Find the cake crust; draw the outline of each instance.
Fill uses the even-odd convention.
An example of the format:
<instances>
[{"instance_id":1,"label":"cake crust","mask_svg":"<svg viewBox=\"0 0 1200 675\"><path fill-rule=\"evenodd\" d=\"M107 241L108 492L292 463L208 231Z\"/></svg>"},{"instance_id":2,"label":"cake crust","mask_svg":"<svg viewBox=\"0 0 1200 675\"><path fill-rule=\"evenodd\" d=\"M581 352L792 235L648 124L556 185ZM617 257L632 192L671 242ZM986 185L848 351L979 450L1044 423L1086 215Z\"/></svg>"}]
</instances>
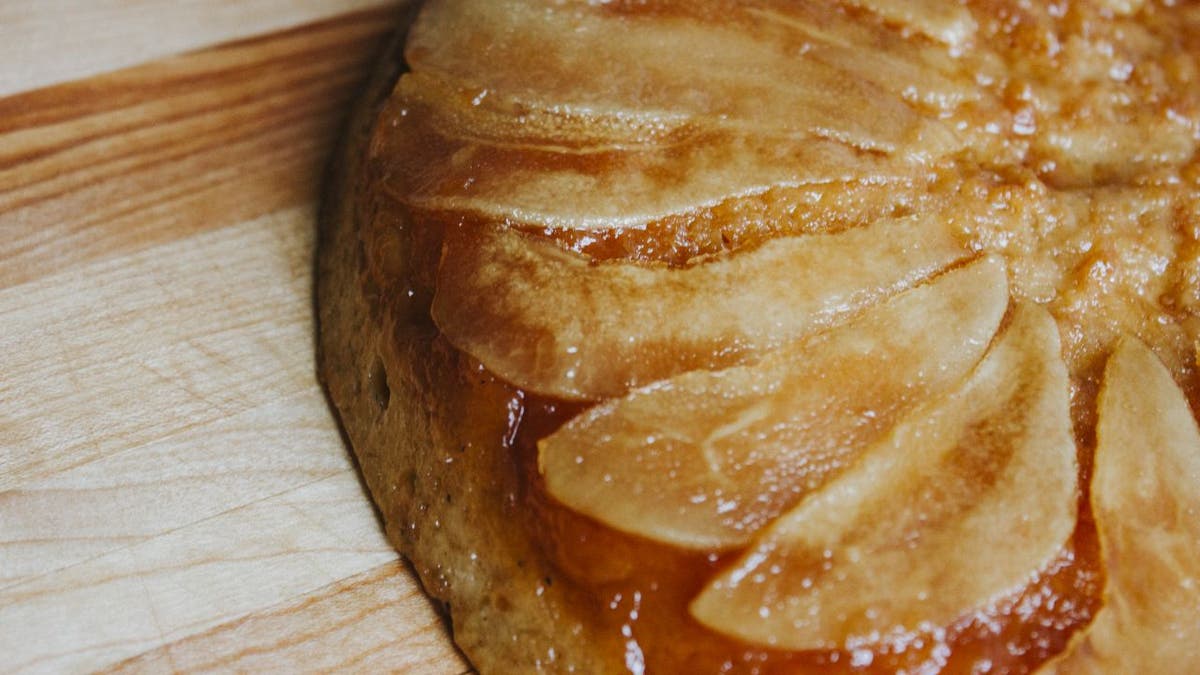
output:
<instances>
[{"instance_id":1,"label":"cake crust","mask_svg":"<svg viewBox=\"0 0 1200 675\"><path fill-rule=\"evenodd\" d=\"M1079 518L1063 549L1039 557L1027 585L958 620L938 637L982 658L1017 645L1035 655L1013 667L1031 669L1080 641L1108 598L1088 491L1096 422L1095 399L1113 343L1144 340L1195 415L1200 347L1200 209L1192 137L1152 138L1142 154L1121 133L1107 149L1085 144L1089 124L1116 123L1110 119L1046 115L1052 134L1024 130L1038 103L1015 84L1003 90L1005 131L942 135L939 123L973 104L957 82L932 78L875 126L859 120L844 132L795 146L807 173L787 175L767 148L739 146L746 107L686 112L735 121L700 135L718 152L734 153L734 179L683 131L672 131L669 157L700 168L681 177L657 165L628 168L662 180L650 186L599 164L570 164L591 152L627 152L622 143L663 141L631 115L613 117L627 127L587 126L568 114L552 126L510 102L488 103L488 80L465 94L408 65L404 54L506 76L507 70L438 53L434 40L458 20L472 36L465 2L430 2L423 35L407 40L422 3L411 3L349 126L329 179L321 220L316 278L319 371L391 541L412 563L425 589L447 614L456 643L481 672L642 672L650 666L729 672L844 672L864 666L919 665L893 644L794 642L795 653L772 647L778 635L751 626L758 612L745 612L746 633L731 638L721 605L737 594L709 594L700 623L691 602L719 576L754 567L738 557L757 530L690 548L659 535L638 516L639 501L610 519L607 496L575 512L560 495L594 478L568 476L575 454L568 446L548 482L546 452L558 438L587 441L587 419L619 439L637 399L704 380L697 373L749 368L788 340L830 335L870 307L993 254L1004 258L1013 300L997 335L1033 311L1064 336L1054 360L1071 378L1053 407L1074 446L1055 460L1080 483L1056 482L1070 504L1055 527ZM622 353L613 331L573 327L567 357L555 362L528 333L504 331L533 313L519 303L540 283L565 307L540 308L538 332L548 335L600 292L578 281L582 270L633 271L620 294L630 297L667 279L719 277L770 289L770 281L722 262L778 258L779 241L862 234L877 222L922 234L929 266L910 276L877 274L893 286L816 322L767 321L763 330L737 315L746 302L733 294L722 320L689 319L701 347L671 363L651 346ZM1000 2L949 3L846 0L844 13L887 34L899 23L928 54L969 49L981 16L1000 15ZM524 153L562 153L571 171L596 173L598 190L627 190L636 204L628 213L607 212L606 193L542 199L569 186L553 162L532 162ZM1035 639L1006 623L990 629L987 623L1060 591L1072 599L1054 608L1035 607L1051 636ZM673 22L710 21L707 5L658 0L649 4ZM521 278L473 274L494 261L534 260ZM1200 118L1195 86L1172 103L1171 116ZM737 196L712 191L719 180L785 183L759 193L739 182ZM756 528L797 505L800 495L752 521ZM636 16L646 4L614 2L603 11ZM1095 11L1110 19L1139 11L1137 2ZM904 163L917 147L953 158ZM1194 83L1184 65L1171 61L1172 76ZM858 456L849 456L828 473L851 472ZM597 148L561 147L578 134ZM960 165L985 165L978 175L955 174ZM681 320L666 318L659 332L671 335ZM1124 307L1138 302L1146 311L1132 320ZM1128 166L1107 162L1107 155L1135 157ZM1161 270L1138 281L1128 275L1140 269ZM654 104L686 105L667 93ZM804 226L778 225L784 212ZM743 349L716 350L722 339ZM680 281L680 298L696 292ZM679 205L701 205L679 217ZM1013 42L1034 37L1014 30ZM653 600L634 589L658 590ZM845 57L833 47L822 58Z\"/></svg>"},{"instance_id":2,"label":"cake crust","mask_svg":"<svg viewBox=\"0 0 1200 675\"><path fill-rule=\"evenodd\" d=\"M480 672L617 672L626 665L624 645L596 631L584 603L573 601L526 530L519 526L521 468L500 450L510 422L507 416L512 390L464 362L463 355L440 339L427 316L412 316L404 305L383 300L368 271L361 234L373 229L368 171L369 144L378 116L403 68L403 39L417 9L408 8L395 40L388 46L354 113L331 171L321 217L316 283L319 333L319 371L391 541L413 565L426 591L448 616L456 643ZM389 252L402 260L412 253L402 248Z\"/></svg>"}]
</instances>

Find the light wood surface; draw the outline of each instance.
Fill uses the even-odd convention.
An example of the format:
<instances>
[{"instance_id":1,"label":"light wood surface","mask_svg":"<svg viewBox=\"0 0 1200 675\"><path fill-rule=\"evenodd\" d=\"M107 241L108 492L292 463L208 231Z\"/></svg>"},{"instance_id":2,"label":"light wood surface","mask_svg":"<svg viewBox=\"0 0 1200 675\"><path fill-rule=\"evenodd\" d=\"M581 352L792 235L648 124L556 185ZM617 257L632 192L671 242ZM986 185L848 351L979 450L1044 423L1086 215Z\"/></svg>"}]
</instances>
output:
<instances>
[{"instance_id":1,"label":"light wood surface","mask_svg":"<svg viewBox=\"0 0 1200 675\"><path fill-rule=\"evenodd\" d=\"M348 670L459 673L467 668L446 637L444 626L384 538L314 374L311 274L316 209L322 173L352 97L398 15L394 3L356 0L151 3L147 2L51 0L0 6L0 209L0 672ZM45 85L102 71L88 79Z\"/></svg>"},{"instance_id":2,"label":"light wood surface","mask_svg":"<svg viewBox=\"0 0 1200 675\"><path fill-rule=\"evenodd\" d=\"M0 0L0 79L0 96L103 73L235 39L269 33L360 10L387 6L387 0L172 0Z\"/></svg>"}]
</instances>

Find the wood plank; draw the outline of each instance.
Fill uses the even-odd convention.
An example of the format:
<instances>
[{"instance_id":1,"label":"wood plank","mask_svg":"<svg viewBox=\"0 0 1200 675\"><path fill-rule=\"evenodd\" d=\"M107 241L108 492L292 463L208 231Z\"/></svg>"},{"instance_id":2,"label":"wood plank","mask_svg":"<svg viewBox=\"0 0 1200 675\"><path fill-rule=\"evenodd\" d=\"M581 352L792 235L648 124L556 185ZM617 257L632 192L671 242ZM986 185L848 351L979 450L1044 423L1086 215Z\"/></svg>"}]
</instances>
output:
<instances>
[{"instance_id":1,"label":"wood plank","mask_svg":"<svg viewBox=\"0 0 1200 675\"><path fill-rule=\"evenodd\" d=\"M0 100L0 623L0 672L83 672L113 666L136 671L334 668L456 673L464 667L436 614L386 541L315 377L311 280L317 202L323 170L349 104L395 19L394 2L389 9L359 13ZM101 1L90 5L97 13L120 6L160 15L173 4ZM184 1L170 20L186 22L200 3ZM0 30L8 31L13 5L0 6ZM80 4L51 0L44 9Z\"/></svg>"},{"instance_id":2,"label":"wood plank","mask_svg":"<svg viewBox=\"0 0 1200 675\"><path fill-rule=\"evenodd\" d=\"M99 74L224 41L286 29L354 11L391 4L386 0L256 0L250 3L233 0L174 0L168 3L151 0L39 0L35 2L0 2L0 64L0 97Z\"/></svg>"},{"instance_id":3,"label":"wood plank","mask_svg":"<svg viewBox=\"0 0 1200 675\"><path fill-rule=\"evenodd\" d=\"M0 291L0 369L6 376L0 379L0 490L17 489L34 480L147 444L308 390L319 396L314 375L310 272L315 222L313 206L306 205L123 256L109 258Z\"/></svg>"},{"instance_id":4,"label":"wood plank","mask_svg":"<svg viewBox=\"0 0 1200 675\"><path fill-rule=\"evenodd\" d=\"M382 535L353 471L348 471L183 527L146 541L0 591L0 650L7 672L56 672L89 670L127 658L315 590L387 562L397 557Z\"/></svg>"},{"instance_id":5,"label":"wood plank","mask_svg":"<svg viewBox=\"0 0 1200 675\"><path fill-rule=\"evenodd\" d=\"M442 631L441 620L431 609L425 595L405 584L411 571L396 561L322 589L290 603L162 647L113 667L113 673L215 672L261 672L266 670L364 672L403 672L412 675L453 675L472 672L462 657L446 658L444 645L430 637ZM425 616L426 624L414 623L413 616Z\"/></svg>"},{"instance_id":6,"label":"wood plank","mask_svg":"<svg viewBox=\"0 0 1200 675\"><path fill-rule=\"evenodd\" d=\"M0 224L7 236L0 238L0 288L114 252L124 252L312 199L317 193L325 163L347 109L383 39L393 28L396 12L391 9L344 17L300 30L239 43L78 83L0 100Z\"/></svg>"},{"instance_id":7,"label":"wood plank","mask_svg":"<svg viewBox=\"0 0 1200 675\"><path fill-rule=\"evenodd\" d=\"M0 514L4 521L0 544L0 590L41 577L119 549L127 548L225 512L354 469L347 453L341 451L339 435L329 422L326 404L319 393L308 387L303 392L206 424L198 424L161 440L28 482L20 488L0 493Z\"/></svg>"},{"instance_id":8,"label":"wood plank","mask_svg":"<svg viewBox=\"0 0 1200 675\"><path fill-rule=\"evenodd\" d=\"M15 294L30 304L7 317L42 322L74 300L112 307L113 315L97 322L111 339L66 345L58 339L32 338L52 353L75 353L88 367L72 372L72 359L34 358L16 364L18 377L4 380L0 409L5 415L22 408L34 409L33 454L10 444L3 457L33 461L1 472L20 485L0 494L0 566L6 577L0 596L0 624L14 628L0 633L0 662L15 670L75 670L112 662L279 603L396 556L384 539L313 377L307 275L311 243L312 207L304 207L175 242L0 293L0 308ZM407 622L388 623L386 631L419 633L441 652L434 665L456 657L426 604L424 617L406 612ZM147 312L139 299L156 296L168 274L186 290ZM390 641L376 645L380 659L408 658L408 646ZM148 359L124 352L138 343L158 345ZM18 294L42 282L62 297ZM160 309L161 325L137 315ZM142 369L125 365L160 361L168 365ZM3 354L29 353L28 343ZM0 438L11 439L13 426L4 426ZM96 282L105 294L87 293ZM115 281L105 270L128 276ZM410 577L403 588L416 593ZM27 388L41 383L51 391ZM9 393L25 386L25 396ZM253 298L232 289L249 289Z\"/></svg>"}]
</instances>

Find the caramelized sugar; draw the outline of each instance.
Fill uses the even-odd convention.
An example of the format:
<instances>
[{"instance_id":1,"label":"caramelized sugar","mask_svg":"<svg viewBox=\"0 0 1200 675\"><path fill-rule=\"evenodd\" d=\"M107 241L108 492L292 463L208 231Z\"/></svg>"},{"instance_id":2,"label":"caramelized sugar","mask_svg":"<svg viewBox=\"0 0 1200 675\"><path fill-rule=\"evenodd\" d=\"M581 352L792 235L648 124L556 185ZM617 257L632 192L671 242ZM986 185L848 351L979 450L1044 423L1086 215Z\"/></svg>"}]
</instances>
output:
<instances>
[{"instance_id":1,"label":"caramelized sugar","mask_svg":"<svg viewBox=\"0 0 1200 675\"><path fill-rule=\"evenodd\" d=\"M842 651L814 652L773 651L749 646L713 633L691 618L687 605L713 576L738 558L738 551L721 555L693 554L618 533L560 505L547 495L537 468L537 442L578 413L580 407L522 395L524 408L510 447L526 478L526 527L537 535L546 555L568 580L585 589L602 624L627 638L627 654L639 654L648 672L792 673L820 668L822 672L969 672L1028 672L1064 648L1074 631L1085 625L1098 608L1102 582L1095 529L1086 499L1081 500L1081 516L1072 539L1049 565L1037 572L1024 588L947 626L930 626L878 636Z\"/></svg>"},{"instance_id":2,"label":"caramelized sugar","mask_svg":"<svg viewBox=\"0 0 1200 675\"><path fill-rule=\"evenodd\" d=\"M931 201L922 181L915 177L906 180L809 185L794 189L773 189L761 194L732 198L710 207L658 219L640 227L589 231L549 228L531 233L595 260L655 261L674 266L682 266L713 256L755 246L776 237L835 232L888 217L901 217L915 212Z\"/></svg>"},{"instance_id":3,"label":"caramelized sugar","mask_svg":"<svg viewBox=\"0 0 1200 675\"><path fill-rule=\"evenodd\" d=\"M847 672L1029 672L1065 647L1072 635L1087 624L1098 609L1103 582L1095 528L1085 491L1079 502L1080 515L1074 534L1058 556L1015 593L944 626L924 626L877 636L835 652L787 652L758 648L713 633L691 618L687 605L714 575L738 558L738 550L721 555L689 553L616 532L555 502L546 492L537 467L537 442L584 409L580 404L538 398L513 388L512 426L504 439L497 439L494 451L510 453L523 478L523 527L560 573L554 583L570 583L591 605L587 612L605 629L625 638L627 664L636 673L640 664L649 672L725 672L732 673ZM367 246L372 277L395 282L378 293L410 296L414 315L427 311L445 228L478 227L469 217L425 212L415 218L396 216L390 222L413 225L376 228ZM1094 402L1099 362L1077 358L1073 369L1073 415L1080 454L1081 485L1088 486L1094 430ZM655 252L676 263L685 257L651 243L648 233L629 231L611 235L608 252L615 257L656 260ZM1068 325L1063 340L1069 357L1089 328ZM553 234L567 248L604 255L604 249ZM1177 371L1192 402L1199 393L1193 377ZM397 247L409 249L408 266L387 252ZM692 223L682 219L655 227L687 229ZM983 180L993 188L1004 183L991 176ZM985 189L979 194L992 199L996 192ZM649 243L640 249L637 241L644 235ZM973 192L956 184L959 195ZM907 208L903 196L897 209ZM706 227L702 217L694 227ZM1020 260L1013 271L1022 274Z\"/></svg>"},{"instance_id":4,"label":"caramelized sugar","mask_svg":"<svg viewBox=\"0 0 1200 675\"><path fill-rule=\"evenodd\" d=\"M621 534L573 512L548 497L537 469L537 443L581 410L579 405L534 398L513 388L513 426L493 451L510 453L523 478L524 528L567 582L592 604L588 611L611 634L622 635L631 672L1029 672L1058 652L1098 609L1102 582L1096 530L1086 495L1094 443L1095 395L1103 361L1115 338L1136 334L1164 359L1196 410L1200 409L1200 170L1194 158L1200 116L1200 12L1174 3L1147 3L1137 20L1113 19L1090 3L1026 3L1017 0L969 0L979 24L975 41L992 49L988 57L970 63L982 96L942 115L969 144L959 155L892 182L834 182L734 198L633 227L536 229L534 225L511 223L591 259L683 266L780 236L835 231L884 217L935 209L959 225L976 249L1005 256L1016 297L1047 305L1060 324L1065 358L1073 378L1072 410L1081 467L1079 517L1073 536L1051 563L1035 573L1023 589L944 626L925 626L873 637L842 651L800 653L764 650L714 634L691 618L687 605L714 575L737 558L737 551L720 555L693 554ZM481 217L422 211L396 220L412 223L402 242L385 226L367 234L369 275L380 282L379 294L411 297L409 312L427 313L445 227L472 227ZM406 133L397 121L412 111L393 105L384 114L400 131L377 135L374 151L383 173L424 181L415 187L436 192L468 173L426 171L445 154L459 158L460 143L434 133L401 143L389 133ZM469 158L472 177L550 161L594 173L617 161L613 152L540 154L511 145L476 150ZM702 4L667 0L605 3L606 11L622 15L690 15ZM704 11L726 20L730 8L772 9L774 2L706 3ZM524 139L550 148L560 137ZM412 185L392 192L401 203ZM679 177L653 175L667 185ZM738 13L739 21L764 15Z\"/></svg>"}]
</instances>

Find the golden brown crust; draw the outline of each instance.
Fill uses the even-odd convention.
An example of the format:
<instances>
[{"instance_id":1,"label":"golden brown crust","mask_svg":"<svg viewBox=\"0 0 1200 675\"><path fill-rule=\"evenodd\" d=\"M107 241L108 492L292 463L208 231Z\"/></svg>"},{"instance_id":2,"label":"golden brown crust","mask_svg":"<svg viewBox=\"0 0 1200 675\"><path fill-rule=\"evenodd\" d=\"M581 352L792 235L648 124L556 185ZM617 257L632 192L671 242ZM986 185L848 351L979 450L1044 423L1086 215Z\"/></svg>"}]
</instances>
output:
<instances>
[{"instance_id":1,"label":"golden brown crust","mask_svg":"<svg viewBox=\"0 0 1200 675\"><path fill-rule=\"evenodd\" d=\"M498 440L507 432L506 404L512 390L477 373L465 373L461 355L438 339L426 315L413 318L402 304L381 302L368 272L360 234L375 229L366 202L367 147L379 109L403 67L399 54L403 30L384 58L354 114L331 176L322 215L316 291L319 316L319 370L393 544L412 562L424 586L449 614L456 642L480 672L612 672L623 664L622 646L609 637L598 635L582 604L570 602L526 530L518 526L519 467L505 455ZM443 386L467 377L481 377L474 387Z\"/></svg>"}]
</instances>

